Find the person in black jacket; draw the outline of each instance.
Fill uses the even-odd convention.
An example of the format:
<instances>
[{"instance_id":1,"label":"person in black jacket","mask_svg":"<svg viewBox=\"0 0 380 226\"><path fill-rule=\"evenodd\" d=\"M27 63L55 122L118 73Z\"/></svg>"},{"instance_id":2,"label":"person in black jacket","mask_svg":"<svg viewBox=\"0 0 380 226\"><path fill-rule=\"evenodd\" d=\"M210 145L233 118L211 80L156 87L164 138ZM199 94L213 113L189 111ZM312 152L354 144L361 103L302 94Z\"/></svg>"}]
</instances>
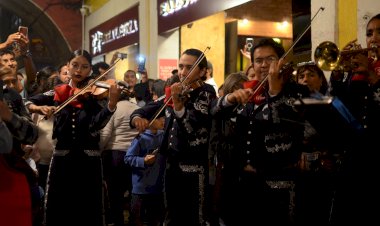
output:
<instances>
[{"instance_id":1,"label":"person in black jacket","mask_svg":"<svg viewBox=\"0 0 380 226\"><path fill-rule=\"evenodd\" d=\"M56 86L54 90L33 96L28 100L34 103L29 105L29 109L38 110L48 115L53 110L55 114L52 138L57 140L49 171L45 200L45 224L57 226L62 225L103 225L104 219L103 196L103 180L101 160L101 152L99 147L100 131L108 122L116 109L116 105L122 89L115 84L110 85L108 102L104 108L94 96L81 96L75 99L58 111L54 106L59 106L88 84L90 75L92 58L87 51L79 49L73 52L68 61L68 69L71 79L69 83ZM50 108L46 112L42 107Z\"/></svg>"},{"instance_id":2,"label":"person in black jacket","mask_svg":"<svg viewBox=\"0 0 380 226\"><path fill-rule=\"evenodd\" d=\"M237 139L235 150L239 152L239 191L234 194L241 204L237 206L239 212L235 217L238 225L290 225L295 223L295 179L298 171L297 166L302 149L302 143L304 131L304 120L293 107L293 101L303 95L308 95L308 90L291 79L292 72L282 58L285 52L282 46L269 38L265 38L258 41L251 49L251 59L254 66L255 76L258 80L267 79L262 89L257 89L248 85L254 84L255 80L243 83L243 87L221 97L212 109L213 115L218 116L236 113L236 130L240 135Z\"/></svg>"},{"instance_id":3,"label":"person in black jacket","mask_svg":"<svg viewBox=\"0 0 380 226\"><path fill-rule=\"evenodd\" d=\"M378 202L380 198L378 190L373 185L371 181L376 178L379 172L378 163L378 137L380 125L380 63L379 59L380 55L380 14L377 14L368 21L366 28L366 40L367 48L376 47L375 50L358 52L358 45L355 40L348 43L343 49L343 51L355 50L357 54L350 55L347 62L350 66L349 70L345 72L337 70L333 70L330 78L331 86L331 94L340 98L356 120L358 121L363 129L361 131L349 133L349 136L345 136L346 149L341 171L341 179L337 189L333 212L332 221L335 225L340 225L356 223L364 225L369 224L378 218L377 211L371 207L373 204Z\"/></svg>"},{"instance_id":4,"label":"person in black jacket","mask_svg":"<svg viewBox=\"0 0 380 226\"><path fill-rule=\"evenodd\" d=\"M131 116L131 121L132 125L142 131L146 128L152 118L146 117L158 111L164 107L166 117L165 122L165 135L159 151L168 158L165 179L165 187L167 208L166 225L171 226L181 225L186 226L198 226L205 225L207 220L206 201L208 181L208 142L211 125L211 116L209 112L211 101L216 98L216 94L212 86L205 84L188 90L185 85L192 86L206 73L207 59L199 49L187 49L182 54L179 61L179 76L182 82L176 82L170 86L170 93L165 100L150 103L134 112ZM203 56L198 65L194 65L197 60ZM194 67L193 72L189 74L190 69Z\"/></svg>"}]
</instances>

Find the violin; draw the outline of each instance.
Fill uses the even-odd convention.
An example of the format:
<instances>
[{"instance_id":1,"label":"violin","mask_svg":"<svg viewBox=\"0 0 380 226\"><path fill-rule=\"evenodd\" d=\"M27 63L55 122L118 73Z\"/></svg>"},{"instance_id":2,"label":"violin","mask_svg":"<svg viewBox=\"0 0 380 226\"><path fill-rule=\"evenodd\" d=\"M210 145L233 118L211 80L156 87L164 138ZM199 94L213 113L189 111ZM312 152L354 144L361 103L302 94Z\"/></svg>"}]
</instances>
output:
<instances>
[{"instance_id":1,"label":"violin","mask_svg":"<svg viewBox=\"0 0 380 226\"><path fill-rule=\"evenodd\" d=\"M186 102L189 97L190 97L190 93L196 89L203 86L205 83L200 79L198 79L186 84L182 83L183 88L182 93L180 96L181 101Z\"/></svg>"},{"instance_id":2,"label":"violin","mask_svg":"<svg viewBox=\"0 0 380 226\"><path fill-rule=\"evenodd\" d=\"M78 97L83 94L88 93L86 94L91 93L90 90L91 90L93 85L100 80L108 73L113 69L120 60L121 59L117 59L115 63L108 69L102 74L91 80L81 89L71 87L67 84L55 88L55 93L54 100L59 102L61 103L56 109L53 114L56 114L69 104L79 107L81 107L81 103L78 101Z\"/></svg>"},{"instance_id":3,"label":"violin","mask_svg":"<svg viewBox=\"0 0 380 226\"><path fill-rule=\"evenodd\" d=\"M181 101L186 101L192 91L198 88L203 86L205 83L201 80L199 79L185 85L180 98L183 100ZM164 103L168 103L165 105L169 106L174 107L174 106L171 95L171 88L170 86L166 86L165 88ZM161 99L161 98L162 97L158 98Z\"/></svg>"},{"instance_id":4,"label":"violin","mask_svg":"<svg viewBox=\"0 0 380 226\"><path fill-rule=\"evenodd\" d=\"M98 99L103 99L107 97L108 95L108 91L111 85L116 83L118 86L122 87L122 89L121 93L126 95L128 97L134 97L134 92L132 92L129 90L129 86L126 82L113 79L106 79L108 80L95 82L95 83L91 88L91 95L95 96Z\"/></svg>"},{"instance_id":5,"label":"violin","mask_svg":"<svg viewBox=\"0 0 380 226\"><path fill-rule=\"evenodd\" d=\"M107 80L95 82L92 86L89 86L85 89L67 87L69 86L67 84L66 87L60 87L55 89L56 93L60 96L70 96L75 95L81 92L80 95L78 95L76 100L73 100L72 105L75 107L81 105L79 103L86 99L87 99L91 96L92 96L99 100L106 99L108 96L108 91L111 85L116 83L118 85L123 88L122 89L122 93L124 93L128 96L131 95L129 90L128 87L129 87L127 83L123 81L118 81L114 79L107 79ZM91 79L90 82L92 81ZM60 98L63 99L65 98Z\"/></svg>"},{"instance_id":6,"label":"violin","mask_svg":"<svg viewBox=\"0 0 380 226\"><path fill-rule=\"evenodd\" d=\"M264 92L269 89L268 79L267 75L262 81L256 80L247 81L243 83L243 89L250 88L254 91L250 98L248 102L252 102L258 105L262 104L264 102L265 98ZM288 63L287 63L282 66L279 72L279 76L283 78L285 82L286 81L290 79L294 70L294 66L292 62Z\"/></svg>"},{"instance_id":7,"label":"violin","mask_svg":"<svg viewBox=\"0 0 380 226\"><path fill-rule=\"evenodd\" d=\"M264 92L266 89L265 85L261 85L260 87L260 81L258 80L250 80L252 81L247 81L243 83L243 88L245 89L249 88L256 91L250 96L250 100L249 98L248 102L252 102L256 104L257 105L262 104L265 99Z\"/></svg>"}]
</instances>

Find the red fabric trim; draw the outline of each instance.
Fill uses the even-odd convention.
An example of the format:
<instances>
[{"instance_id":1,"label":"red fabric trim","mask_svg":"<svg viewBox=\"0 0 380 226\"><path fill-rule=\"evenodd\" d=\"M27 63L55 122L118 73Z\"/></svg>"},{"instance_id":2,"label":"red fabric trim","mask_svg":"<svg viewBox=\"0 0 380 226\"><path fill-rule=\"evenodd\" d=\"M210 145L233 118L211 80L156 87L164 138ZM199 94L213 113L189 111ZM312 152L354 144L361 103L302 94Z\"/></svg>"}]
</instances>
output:
<instances>
[{"instance_id":1,"label":"red fabric trim","mask_svg":"<svg viewBox=\"0 0 380 226\"><path fill-rule=\"evenodd\" d=\"M74 95L74 90L70 85L66 84L58 86L57 85L54 89L55 93L54 97L54 101L57 101L58 103L62 103L64 102L73 95ZM74 100L70 102L70 105L77 108L83 108L83 104L77 100Z\"/></svg>"},{"instance_id":2,"label":"red fabric trim","mask_svg":"<svg viewBox=\"0 0 380 226\"><path fill-rule=\"evenodd\" d=\"M367 75L361 74L356 74L352 77L352 81L367 81L368 77Z\"/></svg>"},{"instance_id":3,"label":"red fabric trim","mask_svg":"<svg viewBox=\"0 0 380 226\"><path fill-rule=\"evenodd\" d=\"M171 90L170 86L166 86L165 89L165 96L164 103L167 103L167 107L168 106L174 107L174 103L173 102L171 98L169 102L168 101L171 95Z\"/></svg>"}]
</instances>

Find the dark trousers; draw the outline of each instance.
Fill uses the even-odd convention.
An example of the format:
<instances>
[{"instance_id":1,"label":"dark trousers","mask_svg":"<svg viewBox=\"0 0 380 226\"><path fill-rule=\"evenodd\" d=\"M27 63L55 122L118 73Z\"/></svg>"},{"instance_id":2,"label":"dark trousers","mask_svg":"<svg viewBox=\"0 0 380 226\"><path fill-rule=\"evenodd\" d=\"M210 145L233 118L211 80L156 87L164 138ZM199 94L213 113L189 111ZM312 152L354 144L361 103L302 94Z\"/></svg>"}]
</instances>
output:
<instances>
[{"instance_id":1,"label":"dark trousers","mask_svg":"<svg viewBox=\"0 0 380 226\"><path fill-rule=\"evenodd\" d=\"M164 194L163 193L159 194L132 194L131 205L131 218L130 216L131 225L137 226L141 226L145 225L150 226L159 226L163 223L165 216Z\"/></svg>"},{"instance_id":2,"label":"dark trousers","mask_svg":"<svg viewBox=\"0 0 380 226\"><path fill-rule=\"evenodd\" d=\"M107 150L102 153L104 179L106 183L108 202L108 207L106 210L107 219L107 223L112 223L116 226L120 226L124 225L124 210L127 202L129 204L130 194L127 201L124 197L126 191L131 191L131 170L124 162L125 151Z\"/></svg>"},{"instance_id":3,"label":"dark trousers","mask_svg":"<svg viewBox=\"0 0 380 226\"><path fill-rule=\"evenodd\" d=\"M208 187L208 169L204 166L194 166L195 171L190 168L186 169L180 169L180 167L176 165L171 165L171 167L167 168L165 182L167 215L165 220L166 226L201 226L205 225L207 219L206 212L206 208L207 204L206 195Z\"/></svg>"}]
</instances>

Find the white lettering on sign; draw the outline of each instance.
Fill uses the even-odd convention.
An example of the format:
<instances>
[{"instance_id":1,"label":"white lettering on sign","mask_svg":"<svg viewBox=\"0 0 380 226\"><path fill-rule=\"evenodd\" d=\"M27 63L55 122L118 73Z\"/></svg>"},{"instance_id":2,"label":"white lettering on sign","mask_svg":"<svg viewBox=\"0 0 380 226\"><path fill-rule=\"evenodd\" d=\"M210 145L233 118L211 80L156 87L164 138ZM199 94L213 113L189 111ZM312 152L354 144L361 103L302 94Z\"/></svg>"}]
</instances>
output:
<instances>
[{"instance_id":1,"label":"white lettering on sign","mask_svg":"<svg viewBox=\"0 0 380 226\"><path fill-rule=\"evenodd\" d=\"M160 9L160 15L163 16L167 16L177 11L179 11L187 7L192 4L196 3L199 0L169 0L162 3L161 2Z\"/></svg>"},{"instance_id":2,"label":"white lettering on sign","mask_svg":"<svg viewBox=\"0 0 380 226\"><path fill-rule=\"evenodd\" d=\"M97 31L93 34L91 35L92 39L92 54L102 53L102 46L106 44L131 34L135 33L139 30L138 28L138 24L137 20L130 20L126 22L105 32Z\"/></svg>"},{"instance_id":3,"label":"white lettering on sign","mask_svg":"<svg viewBox=\"0 0 380 226\"><path fill-rule=\"evenodd\" d=\"M103 33L99 31L95 32L92 36L92 50L93 54L100 53L102 51L102 47Z\"/></svg>"}]
</instances>

